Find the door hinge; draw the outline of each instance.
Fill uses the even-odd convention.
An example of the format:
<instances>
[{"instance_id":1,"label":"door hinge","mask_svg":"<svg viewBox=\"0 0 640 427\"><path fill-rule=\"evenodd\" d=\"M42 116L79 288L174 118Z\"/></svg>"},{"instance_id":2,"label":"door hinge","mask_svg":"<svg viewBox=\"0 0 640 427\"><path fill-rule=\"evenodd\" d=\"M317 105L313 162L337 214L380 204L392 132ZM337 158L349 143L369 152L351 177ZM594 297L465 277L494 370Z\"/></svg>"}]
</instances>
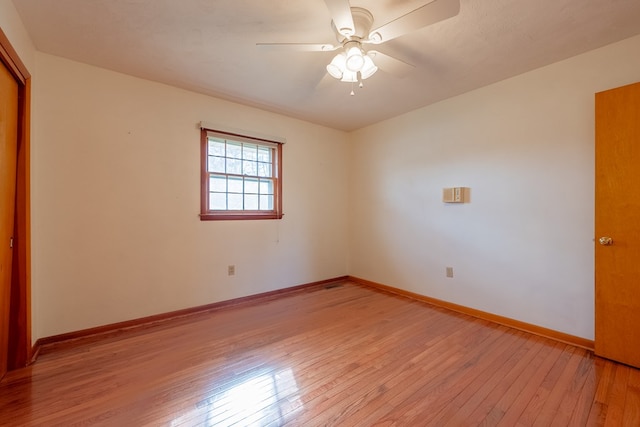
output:
<instances>
[{"instance_id":1,"label":"door hinge","mask_svg":"<svg viewBox=\"0 0 640 427\"><path fill-rule=\"evenodd\" d=\"M10 239L10 248L14 248L13 247L14 240L12 236Z\"/></svg>"}]
</instances>

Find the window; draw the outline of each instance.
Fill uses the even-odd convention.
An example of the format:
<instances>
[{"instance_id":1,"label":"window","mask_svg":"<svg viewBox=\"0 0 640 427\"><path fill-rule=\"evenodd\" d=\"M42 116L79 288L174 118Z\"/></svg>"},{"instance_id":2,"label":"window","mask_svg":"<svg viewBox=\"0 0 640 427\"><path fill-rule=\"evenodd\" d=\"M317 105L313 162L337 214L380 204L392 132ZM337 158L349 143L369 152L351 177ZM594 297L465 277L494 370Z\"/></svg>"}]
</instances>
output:
<instances>
[{"instance_id":1,"label":"window","mask_svg":"<svg viewBox=\"0 0 640 427\"><path fill-rule=\"evenodd\" d=\"M201 132L202 156L201 205L201 220L271 219L282 219L281 177L282 173L282 143L212 130L203 128Z\"/></svg>"}]
</instances>

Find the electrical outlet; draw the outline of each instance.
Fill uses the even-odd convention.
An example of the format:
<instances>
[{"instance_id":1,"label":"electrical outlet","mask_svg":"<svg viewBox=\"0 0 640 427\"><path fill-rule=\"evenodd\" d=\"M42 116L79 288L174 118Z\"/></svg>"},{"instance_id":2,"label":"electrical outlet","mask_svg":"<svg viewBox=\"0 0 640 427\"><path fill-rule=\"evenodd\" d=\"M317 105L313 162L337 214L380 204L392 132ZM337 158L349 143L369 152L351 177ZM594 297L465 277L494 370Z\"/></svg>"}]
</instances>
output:
<instances>
[{"instance_id":1,"label":"electrical outlet","mask_svg":"<svg viewBox=\"0 0 640 427\"><path fill-rule=\"evenodd\" d=\"M446 267L446 277L449 278L453 278L453 267Z\"/></svg>"},{"instance_id":2,"label":"electrical outlet","mask_svg":"<svg viewBox=\"0 0 640 427\"><path fill-rule=\"evenodd\" d=\"M228 275L231 276L235 275L235 265L229 265L228 268Z\"/></svg>"}]
</instances>

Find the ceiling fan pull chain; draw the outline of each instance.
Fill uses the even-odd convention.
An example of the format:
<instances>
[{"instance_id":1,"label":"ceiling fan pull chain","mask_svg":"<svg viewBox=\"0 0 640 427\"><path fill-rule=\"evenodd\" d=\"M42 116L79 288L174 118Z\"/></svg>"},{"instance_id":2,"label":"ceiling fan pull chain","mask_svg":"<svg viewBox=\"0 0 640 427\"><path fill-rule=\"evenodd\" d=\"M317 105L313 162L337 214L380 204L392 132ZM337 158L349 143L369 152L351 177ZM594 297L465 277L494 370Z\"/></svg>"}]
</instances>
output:
<instances>
[{"instance_id":1,"label":"ceiling fan pull chain","mask_svg":"<svg viewBox=\"0 0 640 427\"><path fill-rule=\"evenodd\" d=\"M355 93L353 89L353 82L351 82L351 86L352 86L350 94L352 96L356 95L355 94Z\"/></svg>"}]
</instances>

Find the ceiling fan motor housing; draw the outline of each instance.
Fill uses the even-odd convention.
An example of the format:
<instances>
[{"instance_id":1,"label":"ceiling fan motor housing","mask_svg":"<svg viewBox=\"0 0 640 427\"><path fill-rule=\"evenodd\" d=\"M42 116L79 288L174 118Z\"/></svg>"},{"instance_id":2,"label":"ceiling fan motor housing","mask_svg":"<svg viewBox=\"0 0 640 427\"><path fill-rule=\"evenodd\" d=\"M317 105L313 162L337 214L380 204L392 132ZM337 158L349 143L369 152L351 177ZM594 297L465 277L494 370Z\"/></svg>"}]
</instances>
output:
<instances>
[{"instance_id":1,"label":"ceiling fan motor housing","mask_svg":"<svg viewBox=\"0 0 640 427\"><path fill-rule=\"evenodd\" d=\"M351 40L365 40L368 38L373 22L373 16L367 9L356 7L351 7L351 12L354 25L354 33L351 35L342 34L336 27L335 23L332 20L332 27L336 35L337 40L342 44Z\"/></svg>"}]
</instances>

